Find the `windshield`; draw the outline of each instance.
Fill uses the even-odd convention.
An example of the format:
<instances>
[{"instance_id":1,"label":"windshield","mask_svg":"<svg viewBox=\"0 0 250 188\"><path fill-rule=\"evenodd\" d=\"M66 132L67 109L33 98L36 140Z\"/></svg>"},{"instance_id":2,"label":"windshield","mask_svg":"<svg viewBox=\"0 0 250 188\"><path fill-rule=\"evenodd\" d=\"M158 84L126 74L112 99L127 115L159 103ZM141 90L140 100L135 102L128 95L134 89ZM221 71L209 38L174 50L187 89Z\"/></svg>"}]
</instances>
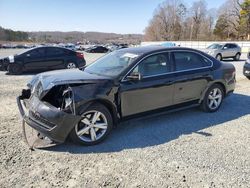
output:
<instances>
[{"instance_id":1,"label":"windshield","mask_svg":"<svg viewBox=\"0 0 250 188\"><path fill-rule=\"evenodd\" d=\"M115 51L113 52L108 54L102 57L96 61L85 68L85 72L86 71L89 73L97 74L112 77L117 76L124 70L134 61L139 57L139 54L130 53L122 51Z\"/></svg>"},{"instance_id":2,"label":"windshield","mask_svg":"<svg viewBox=\"0 0 250 188\"><path fill-rule=\"evenodd\" d=\"M209 49L221 49L223 45L219 44L213 44L208 47L206 48Z\"/></svg>"}]
</instances>

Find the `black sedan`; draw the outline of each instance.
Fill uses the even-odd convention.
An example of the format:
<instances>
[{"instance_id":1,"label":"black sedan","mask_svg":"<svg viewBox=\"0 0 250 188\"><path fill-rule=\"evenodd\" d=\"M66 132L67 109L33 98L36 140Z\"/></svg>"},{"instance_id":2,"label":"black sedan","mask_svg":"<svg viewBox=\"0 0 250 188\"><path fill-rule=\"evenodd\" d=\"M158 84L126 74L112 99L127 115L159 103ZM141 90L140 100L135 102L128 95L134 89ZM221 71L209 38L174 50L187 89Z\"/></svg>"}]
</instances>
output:
<instances>
[{"instance_id":1,"label":"black sedan","mask_svg":"<svg viewBox=\"0 0 250 188\"><path fill-rule=\"evenodd\" d=\"M109 49L103 46L95 46L93 47L92 47L85 49L85 52L92 53L106 53L110 50Z\"/></svg>"},{"instance_id":2,"label":"black sedan","mask_svg":"<svg viewBox=\"0 0 250 188\"><path fill-rule=\"evenodd\" d=\"M247 58L247 59L243 68L243 73L249 80L250 78L250 53L249 51Z\"/></svg>"},{"instance_id":3,"label":"black sedan","mask_svg":"<svg viewBox=\"0 0 250 188\"><path fill-rule=\"evenodd\" d=\"M17 55L11 56L8 57L8 61L3 61L1 64L1 69L7 70L12 74L21 74L22 72L29 71L44 71L60 69L69 69L74 68L81 67L85 66L85 62L84 55L81 53L70 50L65 48L57 47L37 47Z\"/></svg>"},{"instance_id":4,"label":"black sedan","mask_svg":"<svg viewBox=\"0 0 250 188\"><path fill-rule=\"evenodd\" d=\"M235 87L235 69L233 65L229 63L223 63L208 55L200 51L186 48L166 48L165 47L150 47L128 48L115 51L104 56L95 62L81 70L76 69L72 70L54 71L40 74L34 77L28 84L28 89L23 91L21 96L16 99L22 116L25 122L45 137L62 144L69 135L75 142L85 145L92 145L101 142L110 132L115 125L122 120L147 113L180 109L190 107L199 106L206 112L216 112L220 107L224 98L234 91Z\"/></svg>"}]
</instances>

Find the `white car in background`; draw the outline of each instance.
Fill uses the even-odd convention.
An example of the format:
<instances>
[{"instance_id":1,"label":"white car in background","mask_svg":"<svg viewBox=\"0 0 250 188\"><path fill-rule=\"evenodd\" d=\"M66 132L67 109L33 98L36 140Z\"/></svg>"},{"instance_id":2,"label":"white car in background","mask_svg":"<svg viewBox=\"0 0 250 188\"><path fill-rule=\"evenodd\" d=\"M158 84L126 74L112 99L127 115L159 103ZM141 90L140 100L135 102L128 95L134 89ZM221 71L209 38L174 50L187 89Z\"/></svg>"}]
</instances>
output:
<instances>
[{"instance_id":1,"label":"white car in background","mask_svg":"<svg viewBox=\"0 0 250 188\"><path fill-rule=\"evenodd\" d=\"M218 60L220 61L226 58L232 58L236 61L240 60L241 52L241 47L234 43L215 43L207 47L204 51L210 55L214 57Z\"/></svg>"}]
</instances>

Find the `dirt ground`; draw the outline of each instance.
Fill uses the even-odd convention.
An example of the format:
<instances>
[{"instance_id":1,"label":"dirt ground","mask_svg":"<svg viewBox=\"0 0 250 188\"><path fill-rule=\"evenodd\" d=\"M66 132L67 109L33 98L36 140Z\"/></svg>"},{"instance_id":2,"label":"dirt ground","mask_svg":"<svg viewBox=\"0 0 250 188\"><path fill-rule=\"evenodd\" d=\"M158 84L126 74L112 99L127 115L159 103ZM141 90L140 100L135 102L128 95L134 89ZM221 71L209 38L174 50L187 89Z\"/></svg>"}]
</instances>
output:
<instances>
[{"instance_id":1,"label":"dirt ground","mask_svg":"<svg viewBox=\"0 0 250 188\"><path fill-rule=\"evenodd\" d=\"M205 113L196 108L169 114L130 120L119 125L103 143L90 147L82 147L69 142L47 149L30 151L25 143L22 135L20 118L15 99L32 75L12 76L0 71L0 181L0 187L99 187L215 187L250 187L250 82L240 72L242 62L233 62L239 68L237 74L237 87L234 93L230 97L226 98L220 110L215 113ZM87 61L89 62L98 56L88 54Z\"/></svg>"}]
</instances>

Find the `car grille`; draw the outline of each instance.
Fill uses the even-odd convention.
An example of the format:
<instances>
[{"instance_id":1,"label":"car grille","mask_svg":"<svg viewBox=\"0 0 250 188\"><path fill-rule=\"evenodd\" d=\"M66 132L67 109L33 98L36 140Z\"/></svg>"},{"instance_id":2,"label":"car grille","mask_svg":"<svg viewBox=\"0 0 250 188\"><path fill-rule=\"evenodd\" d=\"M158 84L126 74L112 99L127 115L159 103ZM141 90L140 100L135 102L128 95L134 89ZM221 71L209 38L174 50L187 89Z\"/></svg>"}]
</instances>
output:
<instances>
[{"instance_id":1,"label":"car grille","mask_svg":"<svg viewBox=\"0 0 250 188\"><path fill-rule=\"evenodd\" d=\"M56 125L48 121L42 117L39 115L41 114L35 113L32 111L30 111L31 119L32 120L39 123L42 127L48 130L49 130L55 127Z\"/></svg>"}]
</instances>

